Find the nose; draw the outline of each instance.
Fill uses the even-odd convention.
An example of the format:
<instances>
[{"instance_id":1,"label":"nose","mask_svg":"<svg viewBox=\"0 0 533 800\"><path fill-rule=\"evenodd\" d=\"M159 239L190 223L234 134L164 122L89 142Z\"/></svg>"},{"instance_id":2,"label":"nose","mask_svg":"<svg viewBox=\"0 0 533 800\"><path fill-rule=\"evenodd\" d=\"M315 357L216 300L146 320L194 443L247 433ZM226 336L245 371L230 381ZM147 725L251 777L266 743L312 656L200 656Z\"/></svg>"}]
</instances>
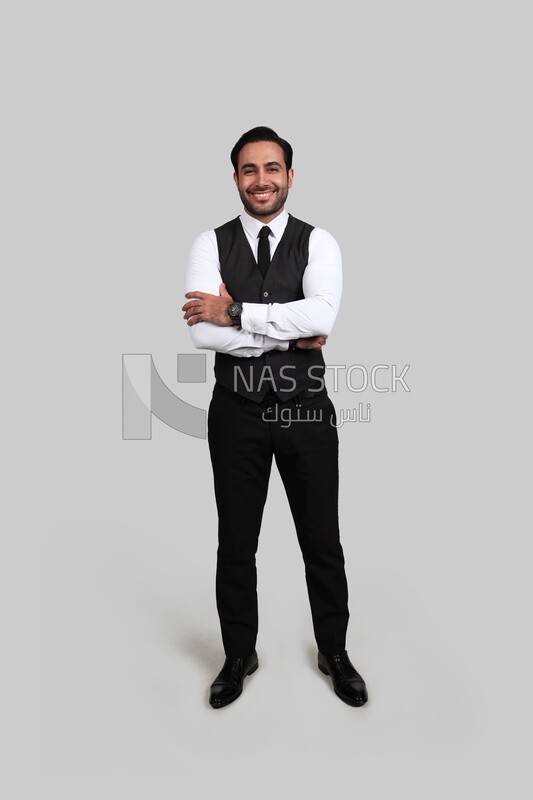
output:
<instances>
[{"instance_id":1,"label":"nose","mask_svg":"<svg viewBox=\"0 0 533 800\"><path fill-rule=\"evenodd\" d=\"M264 185L268 185L269 181L269 177L267 172L266 169L260 168L259 169L257 175L257 183L262 186Z\"/></svg>"}]
</instances>

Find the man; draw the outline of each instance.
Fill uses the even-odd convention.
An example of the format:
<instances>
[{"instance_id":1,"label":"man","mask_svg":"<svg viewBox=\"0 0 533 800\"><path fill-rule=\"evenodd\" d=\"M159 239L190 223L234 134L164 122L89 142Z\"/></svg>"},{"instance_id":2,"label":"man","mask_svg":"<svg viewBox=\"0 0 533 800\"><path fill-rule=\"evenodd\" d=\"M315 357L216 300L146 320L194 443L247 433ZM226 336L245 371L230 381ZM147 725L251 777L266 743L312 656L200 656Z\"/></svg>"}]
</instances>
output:
<instances>
[{"instance_id":1,"label":"man","mask_svg":"<svg viewBox=\"0 0 533 800\"><path fill-rule=\"evenodd\" d=\"M338 522L338 444L335 411L325 388L322 350L337 315L342 289L341 258L337 243L329 233L298 220L284 210L293 178L291 146L268 127L257 127L242 135L231 153L235 183L245 209L239 217L196 238L188 261L184 313L195 347L215 350L215 385L208 415L208 435L219 521L216 582L216 597L226 661L210 689L210 705L216 709L228 705L242 693L244 678L258 668L256 641L258 624L255 558L273 455L286 490L304 562L320 671L331 676L336 694L351 706L362 706L367 700L366 684L349 659L345 646L348 617L348 594Z\"/></svg>"}]
</instances>

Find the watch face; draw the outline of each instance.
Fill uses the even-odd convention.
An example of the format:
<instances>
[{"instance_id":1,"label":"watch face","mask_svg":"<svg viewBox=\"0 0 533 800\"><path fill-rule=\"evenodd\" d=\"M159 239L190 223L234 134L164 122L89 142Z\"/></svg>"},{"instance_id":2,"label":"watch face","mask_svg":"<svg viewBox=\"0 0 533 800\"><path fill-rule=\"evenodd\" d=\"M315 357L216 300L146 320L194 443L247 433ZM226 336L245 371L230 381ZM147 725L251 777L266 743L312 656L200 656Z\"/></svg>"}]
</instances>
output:
<instances>
[{"instance_id":1,"label":"watch face","mask_svg":"<svg viewBox=\"0 0 533 800\"><path fill-rule=\"evenodd\" d=\"M228 313L230 317L240 317L240 316L242 312L242 307L240 303L231 303L228 307Z\"/></svg>"}]
</instances>

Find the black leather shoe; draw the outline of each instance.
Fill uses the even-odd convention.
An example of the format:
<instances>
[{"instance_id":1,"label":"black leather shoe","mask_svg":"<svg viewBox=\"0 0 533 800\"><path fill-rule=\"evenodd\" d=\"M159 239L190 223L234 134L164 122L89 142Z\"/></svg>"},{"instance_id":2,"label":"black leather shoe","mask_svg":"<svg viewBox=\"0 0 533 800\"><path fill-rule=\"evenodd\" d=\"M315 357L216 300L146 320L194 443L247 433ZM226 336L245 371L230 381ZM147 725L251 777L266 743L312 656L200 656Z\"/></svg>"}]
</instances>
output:
<instances>
[{"instance_id":1,"label":"black leather shoe","mask_svg":"<svg viewBox=\"0 0 533 800\"><path fill-rule=\"evenodd\" d=\"M211 686L209 702L213 708L221 708L231 703L241 695L243 688L244 678L257 670L258 666L258 658L255 650L253 654L245 658L226 658L224 665L222 669Z\"/></svg>"},{"instance_id":2,"label":"black leather shoe","mask_svg":"<svg viewBox=\"0 0 533 800\"><path fill-rule=\"evenodd\" d=\"M333 655L327 656L318 651L318 667L325 674L329 675L332 679L334 691L343 701L353 706L362 706L367 702L368 696L365 682L362 677L356 670L349 658L346 650Z\"/></svg>"}]
</instances>

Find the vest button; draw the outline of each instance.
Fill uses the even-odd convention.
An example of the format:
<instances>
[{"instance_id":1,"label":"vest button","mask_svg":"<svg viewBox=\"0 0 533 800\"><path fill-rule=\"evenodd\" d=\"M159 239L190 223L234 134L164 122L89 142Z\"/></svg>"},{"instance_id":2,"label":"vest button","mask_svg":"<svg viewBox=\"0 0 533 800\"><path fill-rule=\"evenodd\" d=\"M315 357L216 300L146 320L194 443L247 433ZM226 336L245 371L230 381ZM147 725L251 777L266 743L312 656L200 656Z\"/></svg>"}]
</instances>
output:
<instances>
[{"instance_id":1,"label":"vest button","mask_svg":"<svg viewBox=\"0 0 533 800\"><path fill-rule=\"evenodd\" d=\"M264 293L263 291L263 297L265 297L265 298L269 296L269 294L266 290Z\"/></svg>"}]
</instances>

